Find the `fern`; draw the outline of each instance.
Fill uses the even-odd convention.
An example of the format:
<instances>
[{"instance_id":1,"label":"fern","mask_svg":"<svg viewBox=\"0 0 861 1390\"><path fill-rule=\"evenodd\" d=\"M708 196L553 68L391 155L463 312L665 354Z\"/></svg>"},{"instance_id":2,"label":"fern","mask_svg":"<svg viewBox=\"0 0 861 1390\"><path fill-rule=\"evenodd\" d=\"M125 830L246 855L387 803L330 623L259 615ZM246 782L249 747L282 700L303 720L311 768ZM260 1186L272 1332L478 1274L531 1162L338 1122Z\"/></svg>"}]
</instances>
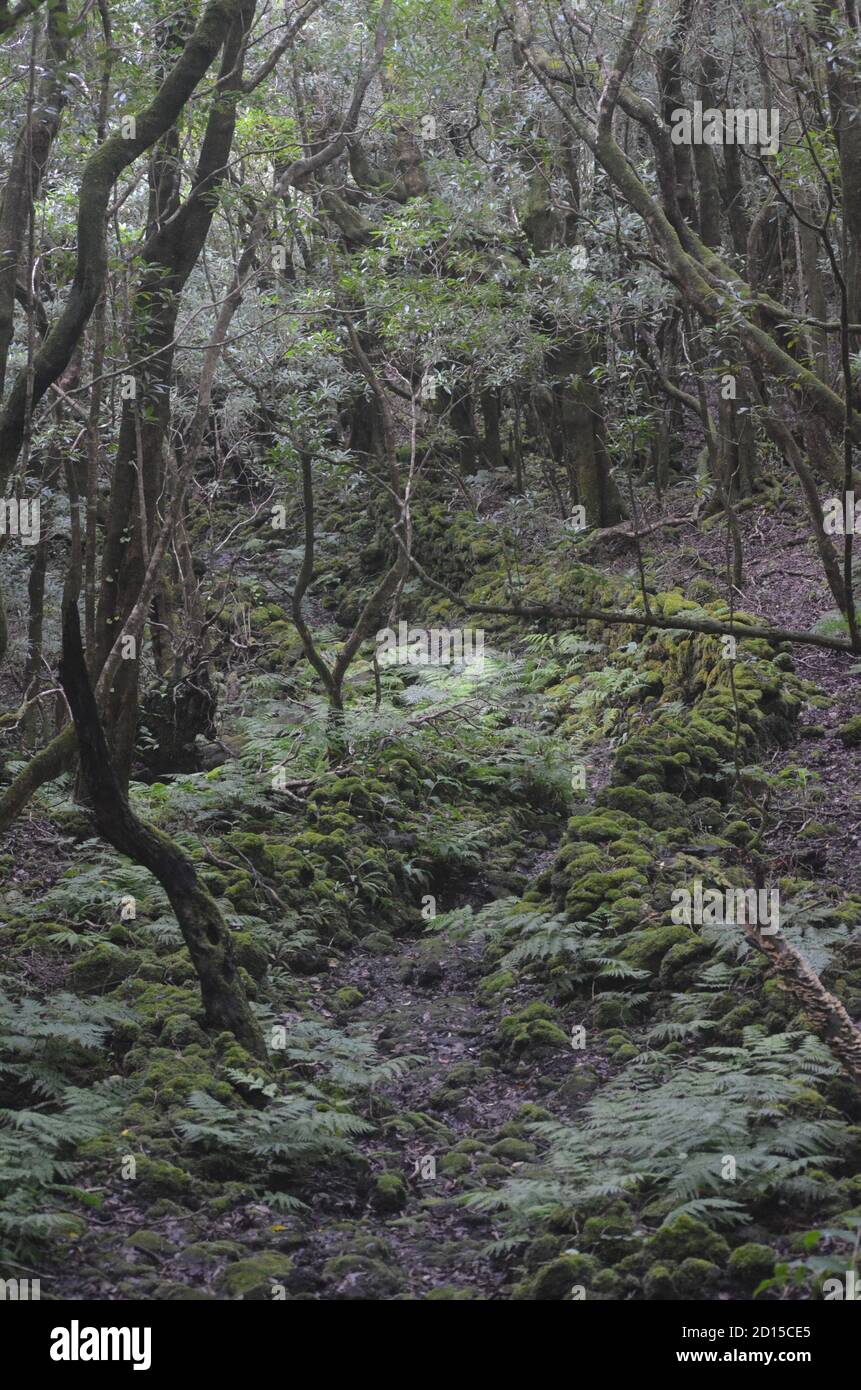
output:
<instances>
[{"instance_id":1,"label":"fern","mask_svg":"<svg viewBox=\"0 0 861 1390\"><path fill-rule=\"evenodd\" d=\"M351 1152L350 1139L368 1132L373 1126L350 1112L328 1108L313 1094L282 1095L275 1097L263 1111L233 1108L202 1092L194 1092L188 1104L198 1119L181 1121L180 1130L185 1139L206 1151L230 1150L265 1162L271 1171L283 1170L283 1165Z\"/></svg>"},{"instance_id":2,"label":"fern","mask_svg":"<svg viewBox=\"0 0 861 1390\"><path fill-rule=\"evenodd\" d=\"M531 1221L557 1204L585 1208L614 1196L660 1195L680 1210L699 1210L718 1223L732 1224L746 1218L750 1205L777 1191L788 1200L809 1201L819 1190L807 1170L821 1168L848 1143L849 1131L841 1121L793 1116L792 1108L806 1084L797 1074L802 1060L820 1076L832 1074L835 1066L821 1044L806 1034L765 1035L753 1028L745 1030L743 1047L710 1047L691 1060L671 1061L663 1054L645 1054L605 1086L585 1109L578 1124L542 1122L530 1127L548 1149L544 1174L507 1183L498 1193L471 1195L466 1201L484 1211L504 1207L522 1220ZM736 1159L737 1175L728 1199L721 1162L728 1153Z\"/></svg>"}]
</instances>

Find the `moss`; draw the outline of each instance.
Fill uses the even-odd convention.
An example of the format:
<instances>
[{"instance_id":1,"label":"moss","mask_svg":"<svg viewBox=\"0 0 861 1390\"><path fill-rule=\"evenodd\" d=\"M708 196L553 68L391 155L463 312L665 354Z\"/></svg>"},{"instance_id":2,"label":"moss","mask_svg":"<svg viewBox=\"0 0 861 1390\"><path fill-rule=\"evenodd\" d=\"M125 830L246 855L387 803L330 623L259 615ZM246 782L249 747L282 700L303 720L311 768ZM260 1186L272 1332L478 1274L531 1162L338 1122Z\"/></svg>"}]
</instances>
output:
<instances>
[{"instance_id":1,"label":"moss","mask_svg":"<svg viewBox=\"0 0 861 1390\"><path fill-rule=\"evenodd\" d=\"M185 1247L176 1258L176 1263L180 1268L199 1266L216 1265L239 1259L243 1252L243 1247L235 1241L225 1240L195 1242Z\"/></svg>"},{"instance_id":2,"label":"moss","mask_svg":"<svg viewBox=\"0 0 861 1390\"><path fill-rule=\"evenodd\" d=\"M525 1141L515 1138L504 1138L491 1146L490 1153L494 1158L507 1160L511 1162L524 1162L534 1158L536 1153L535 1146Z\"/></svg>"},{"instance_id":3,"label":"moss","mask_svg":"<svg viewBox=\"0 0 861 1390\"><path fill-rule=\"evenodd\" d=\"M605 996L597 1001L593 1010L593 1018L596 1028L608 1028L619 1024L623 1021L625 1006L624 1000L613 996Z\"/></svg>"},{"instance_id":4,"label":"moss","mask_svg":"<svg viewBox=\"0 0 861 1390\"><path fill-rule=\"evenodd\" d=\"M466 1088L453 1087L447 1084L431 1094L428 1103L432 1109L442 1110L449 1109L461 1105L467 1098L470 1091Z\"/></svg>"},{"instance_id":5,"label":"moss","mask_svg":"<svg viewBox=\"0 0 861 1390\"><path fill-rule=\"evenodd\" d=\"M752 1000L744 1000L729 1012L724 1015L721 1028L721 1034L722 1040L741 1039L744 1028L748 1027L758 1022L761 1016L760 1007Z\"/></svg>"},{"instance_id":6,"label":"moss","mask_svg":"<svg viewBox=\"0 0 861 1390\"><path fill-rule=\"evenodd\" d=\"M707 1259L688 1257L682 1261L675 1272L674 1279L675 1286L681 1298L689 1300L705 1300L713 1298L720 1284L721 1272L718 1266Z\"/></svg>"},{"instance_id":7,"label":"moss","mask_svg":"<svg viewBox=\"0 0 861 1390\"><path fill-rule=\"evenodd\" d=\"M688 821L688 811L680 797L662 792L651 794L637 786L616 786L605 789L596 800L601 804L625 811L631 817L657 830L686 825Z\"/></svg>"},{"instance_id":8,"label":"moss","mask_svg":"<svg viewBox=\"0 0 861 1390\"><path fill-rule=\"evenodd\" d=\"M482 1152L484 1147L479 1140L470 1138L459 1141L454 1147L453 1152L458 1153L472 1154Z\"/></svg>"},{"instance_id":9,"label":"moss","mask_svg":"<svg viewBox=\"0 0 861 1390\"><path fill-rule=\"evenodd\" d=\"M643 1297L649 1301L669 1301L674 1300L678 1297L671 1271L667 1263L657 1262L649 1268L643 1280Z\"/></svg>"},{"instance_id":10,"label":"moss","mask_svg":"<svg viewBox=\"0 0 861 1390\"><path fill-rule=\"evenodd\" d=\"M140 957L109 942L102 943L81 955L70 967L70 981L74 989L85 994L106 992L136 972Z\"/></svg>"},{"instance_id":11,"label":"moss","mask_svg":"<svg viewBox=\"0 0 861 1390\"><path fill-rule=\"evenodd\" d=\"M166 1257L173 1253L173 1247L168 1239L159 1233L147 1230L142 1230L131 1234L126 1238L125 1243L128 1247L142 1253L158 1257Z\"/></svg>"},{"instance_id":12,"label":"moss","mask_svg":"<svg viewBox=\"0 0 861 1390\"><path fill-rule=\"evenodd\" d=\"M743 1290L751 1292L764 1280L773 1277L777 1257L773 1249L763 1244L750 1242L737 1247L731 1254L728 1263L728 1271L733 1283Z\"/></svg>"},{"instance_id":13,"label":"moss","mask_svg":"<svg viewBox=\"0 0 861 1390\"><path fill-rule=\"evenodd\" d=\"M622 807L617 815L604 811L584 811L569 820L568 828L571 835L577 839L597 844L621 840L638 830L639 808L630 815L626 807ZM619 789L620 798L625 801L629 788ZM602 793L602 798L613 797L613 791ZM643 796L643 804L647 810L648 798Z\"/></svg>"},{"instance_id":14,"label":"moss","mask_svg":"<svg viewBox=\"0 0 861 1390\"><path fill-rule=\"evenodd\" d=\"M456 1177L470 1171L472 1166L468 1155L453 1151L442 1158L439 1165L439 1171L449 1177Z\"/></svg>"},{"instance_id":15,"label":"moss","mask_svg":"<svg viewBox=\"0 0 861 1390\"><path fill-rule=\"evenodd\" d=\"M192 1189L192 1177L187 1171L163 1159L154 1159L147 1156L139 1156L137 1160L136 1183L136 1191L145 1197L167 1197L177 1199L187 1199Z\"/></svg>"},{"instance_id":16,"label":"moss","mask_svg":"<svg viewBox=\"0 0 861 1390\"><path fill-rule=\"evenodd\" d=\"M391 1213L399 1211L406 1205L408 1195L406 1185L402 1176L396 1173L384 1172L377 1177L372 1199L375 1207L383 1213Z\"/></svg>"},{"instance_id":17,"label":"moss","mask_svg":"<svg viewBox=\"0 0 861 1390\"><path fill-rule=\"evenodd\" d=\"M575 1286L582 1286L587 1292L600 1267L595 1259L588 1255L577 1253L569 1253L561 1256L545 1265L530 1279L516 1286L512 1296L519 1300L544 1301L561 1301L567 1299Z\"/></svg>"},{"instance_id":18,"label":"moss","mask_svg":"<svg viewBox=\"0 0 861 1390\"><path fill-rule=\"evenodd\" d=\"M614 1270L605 1268L600 1270L594 1277L586 1293L589 1298L612 1301L619 1301L624 1296L624 1282Z\"/></svg>"},{"instance_id":19,"label":"moss","mask_svg":"<svg viewBox=\"0 0 861 1390\"><path fill-rule=\"evenodd\" d=\"M631 935L621 953L622 958L635 967L653 972L658 969L663 959L674 945L690 942L692 933L689 928L682 924L670 924L636 931Z\"/></svg>"},{"instance_id":20,"label":"moss","mask_svg":"<svg viewBox=\"0 0 861 1390\"><path fill-rule=\"evenodd\" d=\"M364 1001L364 995L357 989L353 987L344 987L336 991L333 999L336 1009L345 1011L355 1008Z\"/></svg>"},{"instance_id":21,"label":"moss","mask_svg":"<svg viewBox=\"0 0 861 1390\"><path fill-rule=\"evenodd\" d=\"M712 946L701 938L694 936L687 940L678 942L662 957L659 974L660 983L664 988L678 990L695 983L699 972L694 967L712 954Z\"/></svg>"},{"instance_id":22,"label":"moss","mask_svg":"<svg viewBox=\"0 0 861 1390\"><path fill-rule=\"evenodd\" d=\"M607 1264L614 1264L632 1252L637 1243L633 1235L634 1225L630 1211L622 1203L617 1203L606 1214L588 1217L584 1224L581 1239L586 1249L594 1254Z\"/></svg>"},{"instance_id":23,"label":"moss","mask_svg":"<svg viewBox=\"0 0 861 1390\"><path fill-rule=\"evenodd\" d=\"M478 1177L487 1182L495 1182L506 1179L510 1176L510 1171L505 1165L495 1162L486 1162L477 1165L475 1172Z\"/></svg>"},{"instance_id":24,"label":"moss","mask_svg":"<svg viewBox=\"0 0 861 1390\"><path fill-rule=\"evenodd\" d=\"M275 869L275 863L271 853L269 844L265 836L256 833L232 832L225 837L225 843L233 848L256 868L267 874L272 874Z\"/></svg>"},{"instance_id":25,"label":"moss","mask_svg":"<svg viewBox=\"0 0 861 1390\"><path fill-rule=\"evenodd\" d=\"M218 1279L218 1288L227 1298L248 1301L263 1301L273 1298L273 1284L283 1284L289 1279L293 1263L290 1257L280 1252L264 1252L237 1261L227 1267Z\"/></svg>"},{"instance_id":26,"label":"moss","mask_svg":"<svg viewBox=\"0 0 861 1390\"><path fill-rule=\"evenodd\" d=\"M725 1239L711 1230L705 1223L683 1212L670 1223L661 1227L648 1241L649 1252L658 1261L677 1263L689 1258L704 1259L723 1267L729 1256L729 1247Z\"/></svg>"},{"instance_id":27,"label":"moss","mask_svg":"<svg viewBox=\"0 0 861 1390\"><path fill-rule=\"evenodd\" d=\"M520 1126L552 1120L553 1116L547 1109L532 1102L525 1102L519 1109L511 1122L502 1128L501 1133L506 1134L513 1132L512 1126Z\"/></svg>"},{"instance_id":28,"label":"moss","mask_svg":"<svg viewBox=\"0 0 861 1390\"><path fill-rule=\"evenodd\" d=\"M853 717L836 730L838 736L841 740L845 747L850 748L861 745L861 714Z\"/></svg>"},{"instance_id":29,"label":"moss","mask_svg":"<svg viewBox=\"0 0 861 1390\"><path fill-rule=\"evenodd\" d=\"M395 1267L381 1259L361 1254L343 1254L327 1261L323 1269L324 1278L334 1285L334 1295L339 1298L360 1300L390 1298L402 1290L402 1280Z\"/></svg>"},{"instance_id":30,"label":"moss","mask_svg":"<svg viewBox=\"0 0 861 1390\"><path fill-rule=\"evenodd\" d=\"M215 1297L201 1289L170 1281L166 1281L158 1284L151 1295L153 1300L164 1301L215 1301ZM139 1295L139 1291L134 1285L128 1289L128 1295L131 1299Z\"/></svg>"},{"instance_id":31,"label":"moss","mask_svg":"<svg viewBox=\"0 0 861 1390\"><path fill-rule=\"evenodd\" d=\"M569 890L564 899L565 910L575 919L586 918L603 905L610 904L622 896L629 898L647 892L648 884L641 871L633 868L624 867L584 874Z\"/></svg>"},{"instance_id":32,"label":"moss","mask_svg":"<svg viewBox=\"0 0 861 1390\"><path fill-rule=\"evenodd\" d=\"M380 931L374 931L363 938L362 943L364 949L375 955L384 955L393 953L397 948L396 941L390 934Z\"/></svg>"},{"instance_id":33,"label":"moss","mask_svg":"<svg viewBox=\"0 0 861 1390\"><path fill-rule=\"evenodd\" d=\"M160 1042L166 1046L174 1048L184 1047L195 1043L205 1046L208 1042L207 1036L199 1025L188 1015L184 1013L179 1013L166 1018L160 1036Z\"/></svg>"},{"instance_id":34,"label":"moss","mask_svg":"<svg viewBox=\"0 0 861 1390\"><path fill-rule=\"evenodd\" d=\"M513 972L509 970L499 970L483 978L478 985L478 995L485 1000L489 999L512 988L516 983L516 978Z\"/></svg>"},{"instance_id":35,"label":"moss","mask_svg":"<svg viewBox=\"0 0 861 1390\"><path fill-rule=\"evenodd\" d=\"M182 1053L160 1046L140 1051L143 1056L133 1058L135 1066L142 1074L142 1084L136 1095L137 1102L165 1110L174 1105L186 1105L193 1091L206 1091L220 1100L231 1100L233 1092L230 1086L216 1077L211 1060L192 1044L185 1044ZM242 1067L242 1062L238 1060L233 1064ZM248 1059L248 1054L243 1051L242 1056Z\"/></svg>"},{"instance_id":36,"label":"moss","mask_svg":"<svg viewBox=\"0 0 861 1390\"><path fill-rule=\"evenodd\" d=\"M266 954L247 931L233 931L231 935L237 962L256 981L262 981L266 974L268 962Z\"/></svg>"},{"instance_id":37,"label":"moss","mask_svg":"<svg viewBox=\"0 0 861 1390\"><path fill-rule=\"evenodd\" d=\"M549 1048L569 1047L569 1039L554 1021L556 1016L552 1008L540 1001L535 1001L518 1013L504 1017L499 1024L499 1035L504 1047L518 1054Z\"/></svg>"},{"instance_id":38,"label":"moss","mask_svg":"<svg viewBox=\"0 0 861 1390\"><path fill-rule=\"evenodd\" d=\"M591 1066L582 1066L575 1069L563 1082L558 1089L557 1095L565 1101L575 1103L580 1102L594 1091L600 1083L601 1078L597 1070Z\"/></svg>"}]
</instances>

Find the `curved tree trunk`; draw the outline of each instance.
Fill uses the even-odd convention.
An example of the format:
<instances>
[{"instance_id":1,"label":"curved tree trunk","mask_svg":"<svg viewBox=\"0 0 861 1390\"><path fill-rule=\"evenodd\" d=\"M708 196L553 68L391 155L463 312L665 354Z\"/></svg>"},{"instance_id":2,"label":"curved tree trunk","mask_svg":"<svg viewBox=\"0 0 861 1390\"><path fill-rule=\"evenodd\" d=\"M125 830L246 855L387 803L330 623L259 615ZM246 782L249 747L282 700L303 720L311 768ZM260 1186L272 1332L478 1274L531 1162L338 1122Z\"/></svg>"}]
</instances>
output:
<instances>
[{"instance_id":1,"label":"curved tree trunk","mask_svg":"<svg viewBox=\"0 0 861 1390\"><path fill-rule=\"evenodd\" d=\"M67 604L63 617L63 654L58 673L73 716L81 761L82 776L99 832L115 849L150 870L163 886L173 908L199 980L207 1026L231 1032L256 1057L262 1060L268 1056L263 1036L249 1004L237 969L231 934L214 899L198 880L193 864L167 835L143 823L132 811L113 770L86 666L76 605Z\"/></svg>"}]
</instances>

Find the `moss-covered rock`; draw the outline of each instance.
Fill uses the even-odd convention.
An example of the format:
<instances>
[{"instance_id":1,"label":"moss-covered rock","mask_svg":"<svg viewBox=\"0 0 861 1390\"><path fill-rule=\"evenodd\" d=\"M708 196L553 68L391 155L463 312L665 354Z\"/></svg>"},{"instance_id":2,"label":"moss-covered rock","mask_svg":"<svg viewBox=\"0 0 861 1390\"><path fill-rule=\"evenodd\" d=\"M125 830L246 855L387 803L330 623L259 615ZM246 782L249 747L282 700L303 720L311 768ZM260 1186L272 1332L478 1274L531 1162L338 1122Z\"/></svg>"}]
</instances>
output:
<instances>
[{"instance_id":1,"label":"moss-covered rock","mask_svg":"<svg viewBox=\"0 0 861 1390\"><path fill-rule=\"evenodd\" d=\"M270 1252L264 1251L249 1257L235 1261L224 1270L218 1281L218 1288L227 1298L248 1301L262 1301L270 1299L275 1295L274 1285L284 1285L292 1273L293 1263L290 1257L280 1252Z\"/></svg>"},{"instance_id":2,"label":"moss-covered rock","mask_svg":"<svg viewBox=\"0 0 861 1390\"><path fill-rule=\"evenodd\" d=\"M545 1265L531 1278L516 1286L511 1297L518 1300L547 1301L562 1301L568 1299L573 1289L578 1286L584 1288L588 1297L589 1287L600 1269L598 1262L590 1256L578 1253L568 1253Z\"/></svg>"},{"instance_id":3,"label":"moss-covered rock","mask_svg":"<svg viewBox=\"0 0 861 1390\"><path fill-rule=\"evenodd\" d=\"M751 1292L763 1281L773 1277L776 1258L775 1251L769 1246L749 1241L733 1250L728 1262L728 1273L734 1285L747 1292Z\"/></svg>"},{"instance_id":4,"label":"moss-covered rock","mask_svg":"<svg viewBox=\"0 0 861 1390\"><path fill-rule=\"evenodd\" d=\"M664 958L674 946L683 944L687 945L691 940L691 929L682 924L670 924L643 929L632 933L621 952L621 958L636 968L656 973Z\"/></svg>"},{"instance_id":5,"label":"moss-covered rock","mask_svg":"<svg viewBox=\"0 0 861 1390\"><path fill-rule=\"evenodd\" d=\"M729 1259L729 1246L724 1238L711 1230L705 1223L687 1213L681 1213L674 1220L660 1228L648 1241L649 1252L656 1261L677 1264L689 1258L706 1260L722 1267Z\"/></svg>"},{"instance_id":6,"label":"moss-covered rock","mask_svg":"<svg viewBox=\"0 0 861 1390\"><path fill-rule=\"evenodd\" d=\"M406 1204L408 1195L406 1184L402 1176L396 1173L384 1172L377 1176L372 1199L376 1209L383 1213L394 1213L402 1210Z\"/></svg>"},{"instance_id":7,"label":"moss-covered rock","mask_svg":"<svg viewBox=\"0 0 861 1390\"><path fill-rule=\"evenodd\" d=\"M861 743L861 715L855 715L836 730L838 736L845 747L850 748L858 747Z\"/></svg>"},{"instance_id":8,"label":"moss-covered rock","mask_svg":"<svg viewBox=\"0 0 861 1390\"><path fill-rule=\"evenodd\" d=\"M499 1036L504 1047L518 1055L550 1048L568 1048L569 1039L555 1021L556 1017L555 1011L548 1005L540 1001L534 1001L516 1014L505 1016L499 1023Z\"/></svg>"},{"instance_id":9,"label":"moss-covered rock","mask_svg":"<svg viewBox=\"0 0 861 1390\"><path fill-rule=\"evenodd\" d=\"M74 989L83 994L103 993L114 988L138 969L140 962L137 954L105 941L78 957L70 966L70 981Z\"/></svg>"},{"instance_id":10,"label":"moss-covered rock","mask_svg":"<svg viewBox=\"0 0 861 1390\"><path fill-rule=\"evenodd\" d=\"M643 1297L648 1301L671 1301L679 1297L670 1267L662 1262L657 1262L648 1268L643 1281Z\"/></svg>"},{"instance_id":11,"label":"moss-covered rock","mask_svg":"<svg viewBox=\"0 0 861 1390\"><path fill-rule=\"evenodd\" d=\"M323 1276L329 1283L331 1296L338 1299L351 1300L385 1299L397 1296L403 1288L403 1279L393 1265L373 1256L361 1254L343 1254L327 1261L323 1269Z\"/></svg>"},{"instance_id":12,"label":"moss-covered rock","mask_svg":"<svg viewBox=\"0 0 861 1390\"><path fill-rule=\"evenodd\" d=\"M604 1214L588 1217L584 1223L581 1240L585 1248L606 1264L614 1265L636 1248L637 1242L634 1232L634 1222L630 1211L621 1203L617 1203Z\"/></svg>"},{"instance_id":13,"label":"moss-covered rock","mask_svg":"<svg viewBox=\"0 0 861 1390\"><path fill-rule=\"evenodd\" d=\"M125 1243L129 1248L150 1256L164 1258L173 1253L173 1248L170 1241L162 1234L149 1230L140 1230L129 1235L126 1239Z\"/></svg>"},{"instance_id":14,"label":"moss-covered rock","mask_svg":"<svg viewBox=\"0 0 861 1390\"><path fill-rule=\"evenodd\" d=\"M361 991L354 987L346 986L336 991L333 997L333 1001L336 1007L340 1011L348 1011L357 1008L364 1000L364 996Z\"/></svg>"},{"instance_id":15,"label":"moss-covered rock","mask_svg":"<svg viewBox=\"0 0 861 1390\"><path fill-rule=\"evenodd\" d=\"M468 1154L460 1152L452 1152L443 1156L439 1164L439 1171L448 1177L456 1177L471 1171L472 1164Z\"/></svg>"},{"instance_id":16,"label":"moss-covered rock","mask_svg":"<svg viewBox=\"0 0 861 1390\"><path fill-rule=\"evenodd\" d=\"M717 1265L707 1259L688 1257L681 1262L674 1274L674 1284L681 1298L694 1301L711 1299L715 1296L721 1280L721 1271Z\"/></svg>"},{"instance_id":17,"label":"moss-covered rock","mask_svg":"<svg viewBox=\"0 0 861 1390\"><path fill-rule=\"evenodd\" d=\"M490 1153L495 1158L512 1162L524 1162L534 1158L536 1151L534 1145L520 1139L508 1137L501 1140L491 1146Z\"/></svg>"}]
</instances>

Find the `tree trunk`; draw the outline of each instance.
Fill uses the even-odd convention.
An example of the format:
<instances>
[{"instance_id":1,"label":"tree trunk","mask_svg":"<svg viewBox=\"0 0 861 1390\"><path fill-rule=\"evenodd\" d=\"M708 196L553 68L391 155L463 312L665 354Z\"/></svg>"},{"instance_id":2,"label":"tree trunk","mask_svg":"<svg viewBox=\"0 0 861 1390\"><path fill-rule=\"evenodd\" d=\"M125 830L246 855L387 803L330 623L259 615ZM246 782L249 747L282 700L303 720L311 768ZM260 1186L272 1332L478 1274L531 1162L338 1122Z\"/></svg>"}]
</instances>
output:
<instances>
[{"instance_id":1,"label":"tree trunk","mask_svg":"<svg viewBox=\"0 0 861 1390\"><path fill-rule=\"evenodd\" d=\"M84 658L77 607L69 603L63 614L63 652L58 676L71 708L80 752L82 774L98 830L111 846L152 872L168 895L199 980L207 1027L229 1031L257 1058L265 1061L267 1054L263 1035L248 1002L236 964L231 934L214 899L199 881L192 862L166 834L142 823L131 809L113 769Z\"/></svg>"}]
</instances>

